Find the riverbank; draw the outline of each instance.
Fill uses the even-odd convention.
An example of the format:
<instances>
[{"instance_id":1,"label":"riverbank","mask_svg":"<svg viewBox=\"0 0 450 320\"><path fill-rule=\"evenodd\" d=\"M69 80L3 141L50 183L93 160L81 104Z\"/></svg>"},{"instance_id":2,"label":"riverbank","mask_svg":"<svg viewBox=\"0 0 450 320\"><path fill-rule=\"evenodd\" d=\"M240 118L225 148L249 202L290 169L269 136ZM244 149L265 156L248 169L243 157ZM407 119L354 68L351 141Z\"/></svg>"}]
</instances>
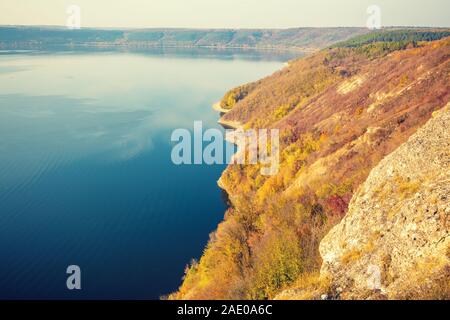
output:
<instances>
[{"instance_id":1,"label":"riverbank","mask_svg":"<svg viewBox=\"0 0 450 320\"><path fill-rule=\"evenodd\" d=\"M221 113L221 114L225 114L229 112L230 111L232 110L230 109L226 109L221 107L221 101L217 102L212 105L213 110L214 110Z\"/></svg>"},{"instance_id":2,"label":"riverbank","mask_svg":"<svg viewBox=\"0 0 450 320\"><path fill-rule=\"evenodd\" d=\"M240 122L236 121L230 121L224 120L222 116L232 110L230 109L225 109L221 107L221 101L217 102L212 105L212 109L220 113L221 117L217 122L226 129L239 129L243 127L243 126Z\"/></svg>"}]
</instances>

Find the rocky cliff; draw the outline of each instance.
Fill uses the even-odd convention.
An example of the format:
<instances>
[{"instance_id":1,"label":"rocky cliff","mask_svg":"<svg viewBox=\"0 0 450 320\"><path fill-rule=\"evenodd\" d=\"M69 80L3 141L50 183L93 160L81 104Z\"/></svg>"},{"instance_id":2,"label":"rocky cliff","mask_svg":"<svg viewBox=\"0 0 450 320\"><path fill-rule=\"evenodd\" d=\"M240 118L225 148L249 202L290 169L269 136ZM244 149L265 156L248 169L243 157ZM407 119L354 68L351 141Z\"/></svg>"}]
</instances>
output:
<instances>
[{"instance_id":1,"label":"rocky cliff","mask_svg":"<svg viewBox=\"0 0 450 320\"><path fill-rule=\"evenodd\" d=\"M404 144L381 161L371 172L368 178L357 191L350 203L349 210L344 219L330 231L320 244L320 252L323 258L321 275L330 279L335 287L339 288L341 298L366 298L381 297L394 299L415 298L450 298L450 164L450 104L442 110L434 113L433 118Z\"/></svg>"}]
</instances>

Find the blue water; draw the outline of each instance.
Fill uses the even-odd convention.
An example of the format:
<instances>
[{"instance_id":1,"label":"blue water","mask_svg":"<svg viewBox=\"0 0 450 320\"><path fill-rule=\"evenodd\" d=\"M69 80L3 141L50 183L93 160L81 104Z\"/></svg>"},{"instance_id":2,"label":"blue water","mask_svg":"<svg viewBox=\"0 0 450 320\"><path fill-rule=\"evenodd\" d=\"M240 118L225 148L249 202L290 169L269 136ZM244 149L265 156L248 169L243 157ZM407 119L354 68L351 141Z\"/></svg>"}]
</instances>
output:
<instances>
[{"instance_id":1,"label":"blue water","mask_svg":"<svg viewBox=\"0 0 450 320\"><path fill-rule=\"evenodd\" d=\"M176 128L192 129L194 120L201 120L205 128L220 128L216 123L218 116L211 108L211 104L219 99L228 88L263 77L282 67L282 62L286 57L271 54L179 51L175 52L132 53L112 52L0 54L0 298L13 299L97 299L101 298L156 299L177 289L180 284L185 265L192 259L200 256L209 236L223 218L226 205L223 195L215 183L224 169L224 165L204 165L176 166L171 162L171 131ZM69 291L66 286L66 267L77 264L81 269L81 290Z\"/></svg>"}]
</instances>

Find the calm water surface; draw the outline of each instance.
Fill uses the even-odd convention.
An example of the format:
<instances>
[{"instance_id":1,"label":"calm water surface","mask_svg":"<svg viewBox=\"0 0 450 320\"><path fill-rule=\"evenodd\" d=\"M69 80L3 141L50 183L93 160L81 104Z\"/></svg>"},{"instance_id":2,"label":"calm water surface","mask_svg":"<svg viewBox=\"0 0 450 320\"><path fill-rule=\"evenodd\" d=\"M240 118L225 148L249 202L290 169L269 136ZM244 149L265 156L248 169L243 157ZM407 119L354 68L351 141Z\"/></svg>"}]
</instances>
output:
<instances>
[{"instance_id":1,"label":"calm water surface","mask_svg":"<svg viewBox=\"0 0 450 320\"><path fill-rule=\"evenodd\" d=\"M282 67L282 63L287 57L267 54L180 51L182 52L122 53L7 54L0 53L0 298L57 298L72 299L122 298L156 299L175 290L179 286L185 265L191 258L200 256L209 235L223 218L225 203L216 182L225 166L174 166L170 158L171 148L170 135L174 128L193 128L193 120L202 120L205 128L217 127L218 115L211 110L211 104L219 99L228 88L263 77ZM66 267L73 264L80 265L82 273L82 291L69 291L66 287Z\"/></svg>"}]
</instances>

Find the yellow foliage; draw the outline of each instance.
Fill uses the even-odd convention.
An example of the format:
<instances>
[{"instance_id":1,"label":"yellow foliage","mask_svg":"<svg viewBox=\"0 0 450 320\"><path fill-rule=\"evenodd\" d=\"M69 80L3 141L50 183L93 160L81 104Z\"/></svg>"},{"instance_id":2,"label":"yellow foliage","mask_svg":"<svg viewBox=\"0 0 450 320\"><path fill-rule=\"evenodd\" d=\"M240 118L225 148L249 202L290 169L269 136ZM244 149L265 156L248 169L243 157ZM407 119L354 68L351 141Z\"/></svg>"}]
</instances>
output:
<instances>
[{"instance_id":1,"label":"yellow foliage","mask_svg":"<svg viewBox=\"0 0 450 320\"><path fill-rule=\"evenodd\" d=\"M362 107L358 107L355 111L355 113L354 113L356 117L357 117L361 116L364 110L364 108Z\"/></svg>"},{"instance_id":2,"label":"yellow foliage","mask_svg":"<svg viewBox=\"0 0 450 320\"><path fill-rule=\"evenodd\" d=\"M341 183L342 184L337 185L333 183L321 183L321 185L314 188L316 190L315 192L318 197L323 199L333 195L343 196L348 193L352 191L353 183L352 179L346 179L346 180Z\"/></svg>"},{"instance_id":3,"label":"yellow foliage","mask_svg":"<svg viewBox=\"0 0 450 320\"><path fill-rule=\"evenodd\" d=\"M375 247L374 242L375 241L377 237L378 238L380 234L379 232L375 232L370 238L368 242L361 248L353 248L349 250L341 257L341 261L343 264L347 264L351 262L353 262L360 259L361 258L363 254L372 253Z\"/></svg>"},{"instance_id":4,"label":"yellow foliage","mask_svg":"<svg viewBox=\"0 0 450 320\"><path fill-rule=\"evenodd\" d=\"M348 250L341 258L341 262L344 264L348 264L357 260L362 256L362 251L358 249L351 249L353 250Z\"/></svg>"},{"instance_id":5,"label":"yellow foliage","mask_svg":"<svg viewBox=\"0 0 450 320\"><path fill-rule=\"evenodd\" d=\"M290 105L286 104L281 106L276 109L274 115L276 120L279 120L283 118L287 115L289 114L289 112L294 108Z\"/></svg>"},{"instance_id":6,"label":"yellow foliage","mask_svg":"<svg viewBox=\"0 0 450 320\"><path fill-rule=\"evenodd\" d=\"M398 191L400 195L400 199L403 200L410 197L416 193L420 188L420 182L418 181L409 181L409 179L405 179L404 177L398 176L397 176L395 180L397 181L395 181L397 185Z\"/></svg>"},{"instance_id":7,"label":"yellow foliage","mask_svg":"<svg viewBox=\"0 0 450 320\"><path fill-rule=\"evenodd\" d=\"M281 294L278 298L282 300L316 300L320 299L322 294L327 293L331 291L331 280L325 277L321 277L319 272L315 272L311 273L302 273L299 277L294 283L288 290L286 294Z\"/></svg>"},{"instance_id":8,"label":"yellow foliage","mask_svg":"<svg viewBox=\"0 0 450 320\"><path fill-rule=\"evenodd\" d=\"M262 243L254 265L254 278L249 289L249 299L258 299L273 298L280 289L292 283L298 276L302 270L300 263L301 249L297 238L294 233L290 231L284 232L275 232L266 236Z\"/></svg>"},{"instance_id":9,"label":"yellow foliage","mask_svg":"<svg viewBox=\"0 0 450 320\"><path fill-rule=\"evenodd\" d=\"M401 87L405 87L409 82L410 81L408 75L404 75L400 78L399 82L399 86Z\"/></svg>"}]
</instances>

